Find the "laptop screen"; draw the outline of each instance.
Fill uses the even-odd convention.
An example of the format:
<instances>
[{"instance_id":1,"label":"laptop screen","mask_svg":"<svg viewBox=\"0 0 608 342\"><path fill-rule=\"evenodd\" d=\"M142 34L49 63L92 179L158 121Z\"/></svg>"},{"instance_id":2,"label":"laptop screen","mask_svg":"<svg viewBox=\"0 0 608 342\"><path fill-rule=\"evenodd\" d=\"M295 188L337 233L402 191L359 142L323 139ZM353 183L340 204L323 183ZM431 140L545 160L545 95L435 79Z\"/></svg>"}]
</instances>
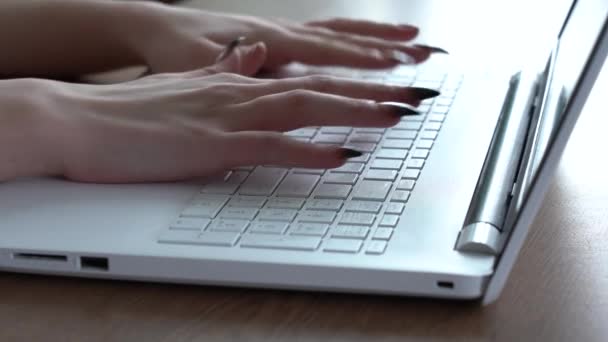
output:
<instances>
[{"instance_id":1,"label":"laptop screen","mask_svg":"<svg viewBox=\"0 0 608 342\"><path fill-rule=\"evenodd\" d=\"M539 119L537 134L531 157L531 176L529 180L533 179L537 172L541 161L547 151L550 141L556 136L558 127L563 117L567 105L583 71L606 22L608 15L608 0L578 0L573 6L562 29L556 53L553 57L553 73L548 86L540 120ZM529 190L529 181L524 192Z\"/></svg>"}]
</instances>

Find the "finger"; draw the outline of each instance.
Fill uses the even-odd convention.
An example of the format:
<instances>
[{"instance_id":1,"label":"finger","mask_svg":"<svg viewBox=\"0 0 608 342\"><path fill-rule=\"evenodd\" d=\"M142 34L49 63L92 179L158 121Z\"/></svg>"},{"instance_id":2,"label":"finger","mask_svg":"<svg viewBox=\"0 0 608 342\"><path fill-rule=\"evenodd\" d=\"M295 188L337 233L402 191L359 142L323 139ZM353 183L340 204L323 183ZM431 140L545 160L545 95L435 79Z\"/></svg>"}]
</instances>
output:
<instances>
[{"instance_id":1,"label":"finger","mask_svg":"<svg viewBox=\"0 0 608 342\"><path fill-rule=\"evenodd\" d=\"M305 90L294 90L288 92L264 96L248 102L229 106L224 114L215 118L216 124L229 131L287 131L308 126L342 126L365 127L390 127L400 122L400 117L404 115L418 113L414 110L402 111L395 107L378 103L374 101L357 99Z\"/></svg>"},{"instance_id":2,"label":"finger","mask_svg":"<svg viewBox=\"0 0 608 342\"><path fill-rule=\"evenodd\" d=\"M306 25L314 27L321 27L338 32L356 34L364 36L371 36L389 40L408 41L413 39L418 35L419 31L417 27L410 25L398 25L362 20L339 18L327 20L307 22Z\"/></svg>"},{"instance_id":3,"label":"finger","mask_svg":"<svg viewBox=\"0 0 608 342\"><path fill-rule=\"evenodd\" d=\"M324 146L301 142L279 133L250 131L246 132L231 133L226 136L224 147L225 163L231 168L240 166L257 165L271 165L289 167L320 168L335 168L342 165L351 157L355 157L361 154L355 151L334 146Z\"/></svg>"},{"instance_id":4,"label":"finger","mask_svg":"<svg viewBox=\"0 0 608 342\"><path fill-rule=\"evenodd\" d=\"M233 73L246 76L252 76L258 73L266 61L267 49L264 43L260 42L247 46L238 46L239 43L235 43L236 40L232 42L219 54L215 64L210 67L194 71L189 75L196 77L220 73Z\"/></svg>"}]
</instances>

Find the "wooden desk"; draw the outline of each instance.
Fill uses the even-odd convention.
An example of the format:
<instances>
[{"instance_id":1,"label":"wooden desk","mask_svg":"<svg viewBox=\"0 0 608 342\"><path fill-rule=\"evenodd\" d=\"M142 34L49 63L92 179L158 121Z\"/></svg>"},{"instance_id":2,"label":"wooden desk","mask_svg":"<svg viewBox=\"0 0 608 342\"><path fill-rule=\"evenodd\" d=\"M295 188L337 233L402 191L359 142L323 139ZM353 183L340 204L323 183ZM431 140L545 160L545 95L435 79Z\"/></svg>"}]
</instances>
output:
<instances>
[{"instance_id":1,"label":"wooden desk","mask_svg":"<svg viewBox=\"0 0 608 342\"><path fill-rule=\"evenodd\" d=\"M72 279L0 273L0 341L204 341L227 340L258 341L393 341L416 340L422 341L461 340L486 341L606 341L608 337L608 199L608 163L604 162L608 120L604 104L608 88L608 70L607 66L586 108L567 150L554 183L500 301L484 309L473 303L372 296L271 291Z\"/></svg>"}]
</instances>

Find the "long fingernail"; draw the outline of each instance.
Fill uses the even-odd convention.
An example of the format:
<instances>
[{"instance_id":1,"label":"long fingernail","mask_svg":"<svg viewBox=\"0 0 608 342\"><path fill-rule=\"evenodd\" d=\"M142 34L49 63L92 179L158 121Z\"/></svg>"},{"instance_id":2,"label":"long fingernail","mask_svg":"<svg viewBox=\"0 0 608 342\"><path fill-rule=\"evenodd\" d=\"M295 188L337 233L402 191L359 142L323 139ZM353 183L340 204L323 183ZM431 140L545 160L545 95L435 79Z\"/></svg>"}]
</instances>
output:
<instances>
[{"instance_id":1,"label":"long fingernail","mask_svg":"<svg viewBox=\"0 0 608 342\"><path fill-rule=\"evenodd\" d=\"M405 53L397 50L390 50L385 53L385 56L389 59L402 64L415 64L416 60L412 57Z\"/></svg>"},{"instance_id":2,"label":"long fingernail","mask_svg":"<svg viewBox=\"0 0 608 342\"><path fill-rule=\"evenodd\" d=\"M439 96L441 93L438 91L433 89L417 87L412 87L408 89L412 94L412 96L421 101L427 99L433 98Z\"/></svg>"},{"instance_id":3,"label":"long fingernail","mask_svg":"<svg viewBox=\"0 0 608 342\"><path fill-rule=\"evenodd\" d=\"M428 50L432 53L437 53L448 54L450 53L446 50L442 48L428 45L420 44L414 44L416 45L412 45L416 48L424 49Z\"/></svg>"},{"instance_id":4,"label":"long fingernail","mask_svg":"<svg viewBox=\"0 0 608 342\"><path fill-rule=\"evenodd\" d=\"M363 153L359 151L353 149L345 148L341 148L340 151L341 155L343 159L350 159L360 157L364 154Z\"/></svg>"},{"instance_id":5,"label":"long fingernail","mask_svg":"<svg viewBox=\"0 0 608 342\"><path fill-rule=\"evenodd\" d=\"M392 115L398 117L409 116L420 115L421 113L413 107L404 103L396 102L382 102L378 105L385 106L391 109Z\"/></svg>"},{"instance_id":6,"label":"long fingernail","mask_svg":"<svg viewBox=\"0 0 608 342\"><path fill-rule=\"evenodd\" d=\"M233 52L246 38L247 37L241 36L228 43L224 49L219 55L216 59L216 63L220 62L224 60L230 56Z\"/></svg>"}]
</instances>

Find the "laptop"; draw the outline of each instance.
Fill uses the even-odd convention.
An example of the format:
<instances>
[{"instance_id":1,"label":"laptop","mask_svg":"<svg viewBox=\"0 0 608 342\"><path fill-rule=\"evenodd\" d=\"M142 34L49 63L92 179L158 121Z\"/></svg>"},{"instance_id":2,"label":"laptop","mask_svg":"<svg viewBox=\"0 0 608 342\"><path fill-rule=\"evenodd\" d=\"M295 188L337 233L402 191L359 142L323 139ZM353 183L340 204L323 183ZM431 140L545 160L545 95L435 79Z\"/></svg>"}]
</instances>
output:
<instances>
[{"instance_id":1,"label":"laptop","mask_svg":"<svg viewBox=\"0 0 608 342\"><path fill-rule=\"evenodd\" d=\"M132 185L99 185L74 183L57 179L21 179L0 185L0 270L6 271L97 278L229 286L380 294L494 301L500 294L548 188L567 141L608 52L608 3L601 0L579 0L572 6L544 69L520 71L509 79L494 81L486 79L402 67L390 72L368 74L352 71L352 75L378 81L440 88L442 96L421 103L421 116L406 117L394 128L309 127L286 133L295 139L320 143L347 145L366 153L335 170L288 169L270 166L251 166L228 171L225 177L215 181Z\"/></svg>"}]
</instances>

